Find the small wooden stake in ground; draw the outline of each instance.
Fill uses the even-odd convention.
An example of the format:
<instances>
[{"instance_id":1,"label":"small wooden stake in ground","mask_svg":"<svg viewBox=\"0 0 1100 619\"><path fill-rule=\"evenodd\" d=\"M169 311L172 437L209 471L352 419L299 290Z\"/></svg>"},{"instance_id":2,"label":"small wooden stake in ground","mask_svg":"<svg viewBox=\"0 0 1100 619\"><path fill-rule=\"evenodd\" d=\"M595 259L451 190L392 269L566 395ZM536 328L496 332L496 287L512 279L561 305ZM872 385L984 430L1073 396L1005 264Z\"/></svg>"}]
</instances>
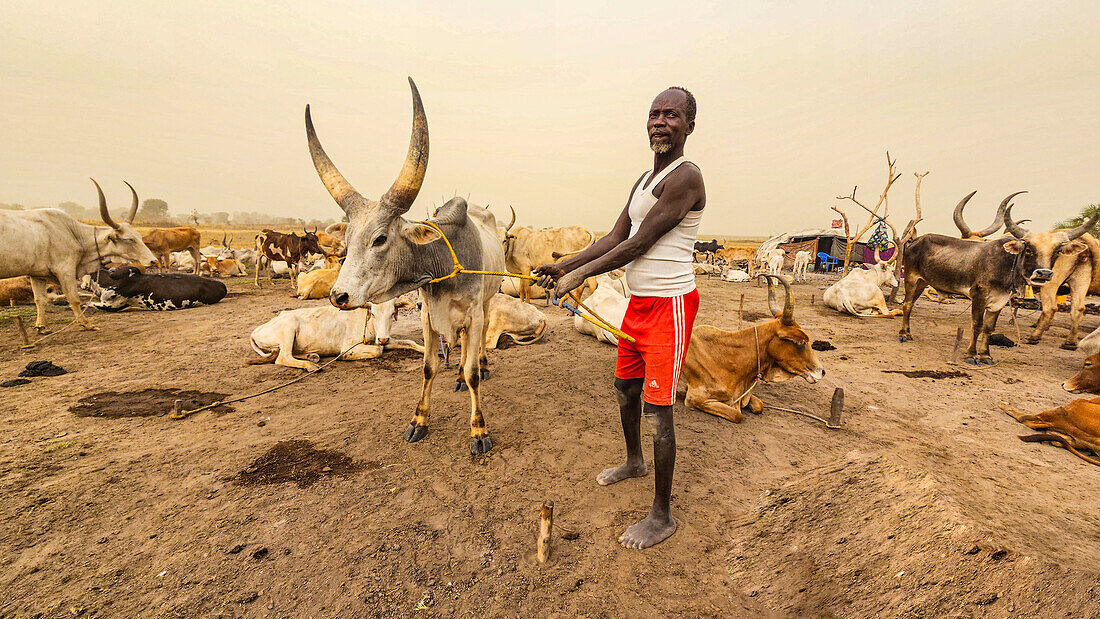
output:
<instances>
[{"instance_id":1,"label":"small wooden stake in ground","mask_svg":"<svg viewBox=\"0 0 1100 619\"><path fill-rule=\"evenodd\" d=\"M738 313L738 330L741 330L742 326L742 321L744 301L745 297L743 293L740 295L740 299Z\"/></svg>"},{"instance_id":2,"label":"small wooden stake in ground","mask_svg":"<svg viewBox=\"0 0 1100 619\"><path fill-rule=\"evenodd\" d=\"M815 295L813 294L812 293L810 301L810 305L814 305L815 299Z\"/></svg>"},{"instance_id":3,"label":"small wooden stake in ground","mask_svg":"<svg viewBox=\"0 0 1100 619\"><path fill-rule=\"evenodd\" d=\"M554 502L548 500L543 503L540 513L540 524L539 533L537 541L537 559L539 563L544 563L549 559L551 552L551 548L550 544L552 532Z\"/></svg>"},{"instance_id":4,"label":"small wooden stake in ground","mask_svg":"<svg viewBox=\"0 0 1100 619\"><path fill-rule=\"evenodd\" d=\"M834 391L832 398L829 422L825 425L830 428L838 428L839 426L844 403L844 392L842 388L837 387Z\"/></svg>"},{"instance_id":5,"label":"small wooden stake in ground","mask_svg":"<svg viewBox=\"0 0 1100 619\"><path fill-rule=\"evenodd\" d=\"M962 344L964 331L963 327L958 327L954 345L951 355L950 360L950 364L956 364L958 359L958 352Z\"/></svg>"},{"instance_id":6,"label":"small wooden stake in ground","mask_svg":"<svg viewBox=\"0 0 1100 619\"><path fill-rule=\"evenodd\" d=\"M31 343L21 316L15 316L14 319L16 325L23 343L22 348L26 349L33 348L34 344Z\"/></svg>"}]
</instances>

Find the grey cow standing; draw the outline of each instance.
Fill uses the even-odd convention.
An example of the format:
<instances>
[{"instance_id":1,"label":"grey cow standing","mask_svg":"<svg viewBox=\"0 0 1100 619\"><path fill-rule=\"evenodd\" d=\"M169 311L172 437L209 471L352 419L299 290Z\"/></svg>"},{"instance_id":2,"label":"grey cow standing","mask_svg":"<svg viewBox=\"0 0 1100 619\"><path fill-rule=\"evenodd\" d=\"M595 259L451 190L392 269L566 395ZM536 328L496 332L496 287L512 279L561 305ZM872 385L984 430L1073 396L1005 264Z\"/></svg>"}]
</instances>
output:
<instances>
[{"instance_id":1,"label":"grey cow standing","mask_svg":"<svg viewBox=\"0 0 1100 619\"><path fill-rule=\"evenodd\" d=\"M347 310L385 301L420 288L423 297L424 375L420 400L403 438L410 443L422 439L427 432L432 384L439 370L440 335L450 345L460 343L462 376L469 388L471 400L471 453L486 453L493 447L483 416L479 384L486 375L485 335L491 297L500 288L501 277L462 274L435 282L452 271L453 263L446 244L437 230L401 217L411 208L424 180L428 158L428 132L425 113L417 88L410 78L414 108L413 129L406 161L395 183L377 202L364 197L352 187L327 156L316 136L308 105L305 114L308 141L314 165L324 185L349 218L346 233L347 255L329 299L335 307ZM440 208L430 221L439 227L450 242L461 264L467 269L504 271L504 254L497 236L496 218L486 209L468 204L462 198L453 198Z\"/></svg>"},{"instance_id":2,"label":"grey cow standing","mask_svg":"<svg viewBox=\"0 0 1100 619\"><path fill-rule=\"evenodd\" d=\"M138 198L132 187L133 204L125 221L115 222L108 212L105 197L99 185L92 179L98 194L100 214L107 227L83 224L59 209L48 208L25 211L0 211L0 258L0 278L30 276L37 312L35 327L41 332L45 329L46 290L48 284L55 281L59 284L78 322L86 329L94 329L92 322L83 315L79 293L79 281L83 276L94 274L102 265L110 262L133 263L152 268L159 263L131 225L138 207Z\"/></svg>"}]
</instances>

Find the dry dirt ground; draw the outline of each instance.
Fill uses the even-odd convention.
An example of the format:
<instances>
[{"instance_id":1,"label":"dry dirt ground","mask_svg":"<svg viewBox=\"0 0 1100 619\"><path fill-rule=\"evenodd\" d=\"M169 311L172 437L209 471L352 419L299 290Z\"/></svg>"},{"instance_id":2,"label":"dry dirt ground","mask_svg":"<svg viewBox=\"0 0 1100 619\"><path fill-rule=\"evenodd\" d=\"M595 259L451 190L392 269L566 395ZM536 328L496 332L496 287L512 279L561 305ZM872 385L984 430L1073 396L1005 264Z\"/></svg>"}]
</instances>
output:
<instances>
[{"instance_id":1,"label":"dry dirt ground","mask_svg":"<svg viewBox=\"0 0 1100 619\"><path fill-rule=\"evenodd\" d=\"M836 385L848 393L841 431L789 413L769 410L738 425L676 406L678 453L673 505L680 529L670 540L648 551L623 550L615 540L624 527L643 516L652 497L652 476L602 488L593 483L596 472L622 460L622 446L611 382L614 349L576 333L561 309L549 308L550 328L541 343L492 352L493 376L483 384L486 414L495 447L487 458L468 455L468 395L451 392L453 372L437 381L430 433L414 446L400 440L418 397L420 360L404 352L373 362L342 362L278 392L178 421L165 415L173 399L205 403L204 393L247 394L299 376L297 369L249 365L248 332L279 310L319 303L293 300L286 281L259 291L234 281L231 296L215 306L165 313L132 310L95 316L100 332L62 331L29 353L20 350L9 324L0 340L0 378L12 378L31 360L48 359L71 372L0 392L0 616L632 616L1100 616L1100 471L1056 447L1017 440L1026 429L995 407L1003 399L1028 412L1070 401L1059 384L1080 366L1080 354L1059 350L1064 314L1041 345L994 350L997 366L981 369L947 364L957 325L968 326L967 302L917 304L912 344L897 344L898 320L844 317L820 305L825 275L796 286L796 317L814 339L828 340L838 349L820 353L829 375L816 386L797 380L758 388L764 402L824 414ZM746 313L764 311L764 288L700 278L700 323L735 329L739 294L746 294ZM539 507L546 498L557 502L552 562L532 562ZM910 378L884 370L963 370L969 376L944 379ZM396 332L420 336L416 313L404 311ZM1018 339L1005 315L1000 331Z\"/></svg>"}]
</instances>

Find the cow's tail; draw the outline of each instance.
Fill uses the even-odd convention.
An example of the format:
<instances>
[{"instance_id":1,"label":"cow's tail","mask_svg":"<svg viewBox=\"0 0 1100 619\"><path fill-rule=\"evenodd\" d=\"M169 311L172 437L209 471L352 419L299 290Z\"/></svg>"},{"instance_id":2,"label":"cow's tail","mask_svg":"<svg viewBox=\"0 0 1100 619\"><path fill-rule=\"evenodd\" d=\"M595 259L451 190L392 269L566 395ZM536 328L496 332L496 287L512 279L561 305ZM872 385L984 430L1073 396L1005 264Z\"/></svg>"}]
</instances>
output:
<instances>
[{"instance_id":1,"label":"cow's tail","mask_svg":"<svg viewBox=\"0 0 1100 619\"><path fill-rule=\"evenodd\" d=\"M250 344L252 348L261 358L255 359L251 359L246 362L249 365L257 365L270 363L274 362L279 353L279 349L277 348L270 352L264 351L256 342L254 338L250 337Z\"/></svg>"},{"instance_id":2,"label":"cow's tail","mask_svg":"<svg viewBox=\"0 0 1100 619\"><path fill-rule=\"evenodd\" d=\"M552 256L555 261L560 260L561 258L573 256L583 251L592 245L594 241L594 235L591 231L587 230L586 231L588 235L588 240L582 248L573 251L562 253L556 252L552 252Z\"/></svg>"},{"instance_id":3,"label":"cow's tail","mask_svg":"<svg viewBox=\"0 0 1100 619\"><path fill-rule=\"evenodd\" d=\"M1089 457L1078 451L1066 437L1058 433L1052 432L1045 432L1027 435L1017 437L1024 442L1041 442L1050 441L1055 442L1081 459L1094 465L1100 466L1100 461Z\"/></svg>"}]
</instances>

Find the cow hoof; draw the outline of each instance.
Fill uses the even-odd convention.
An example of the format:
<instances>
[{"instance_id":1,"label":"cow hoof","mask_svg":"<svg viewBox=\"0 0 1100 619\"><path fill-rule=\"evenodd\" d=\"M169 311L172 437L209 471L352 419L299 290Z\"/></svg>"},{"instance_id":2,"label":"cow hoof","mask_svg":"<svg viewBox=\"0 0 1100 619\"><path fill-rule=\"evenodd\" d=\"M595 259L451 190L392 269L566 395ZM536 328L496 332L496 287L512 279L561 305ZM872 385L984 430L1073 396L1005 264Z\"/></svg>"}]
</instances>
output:
<instances>
[{"instance_id":1,"label":"cow hoof","mask_svg":"<svg viewBox=\"0 0 1100 619\"><path fill-rule=\"evenodd\" d=\"M1065 342L1059 347L1065 350L1073 351L1077 350L1077 344L1075 343Z\"/></svg>"},{"instance_id":2,"label":"cow hoof","mask_svg":"<svg viewBox=\"0 0 1100 619\"><path fill-rule=\"evenodd\" d=\"M969 365L971 365L976 366L980 364L979 360L975 357L971 357L967 356L969 357L964 357L963 361Z\"/></svg>"},{"instance_id":3,"label":"cow hoof","mask_svg":"<svg viewBox=\"0 0 1100 619\"><path fill-rule=\"evenodd\" d=\"M903 334L898 336L898 339L899 343L904 343L908 342L913 341L913 337L911 335L907 334Z\"/></svg>"},{"instance_id":4,"label":"cow hoof","mask_svg":"<svg viewBox=\"0 0 1100 619\"><path fill-rule=\"evenodd\" d=\"M320 361L320 356L316 353L310 353L307 357L307 358L310 362L314 364L318 364Z\"/></svg>"},{"instance_id":5,"label":"cow hoof","mask_svg":"<svg viewBox=\"0 0 1100 619\"><path fill-rule=\"evenodd\" d=\"M460 376L456 381L454 388L454 392L460 392L467 391L468 387L464 380Z\"/></svg>"},{"instance_id":6,"label":"cow hoof","mask_svg":"<svg viewBox=\"0 0 1100 619\"><path fill-rule=\"evenodd\" d=\"M427 426L412 424L410 424L405 431L403 437L406 442L411 443L417 442L426 436L428 430Z\"/></svg>"},{"instance_id":7,"label":"cow hoof","mask_svg":"<svg viewBox=\"0 0 1100 619\"><path fill-rule=\"evenodd\" d=\"M306 367L306 371L309 373L316 373L321 371L321 366L317 364L313 363Z\"/></svg>"},{"instance_id":8,"label":"cow hoof","mask_svg":"<svg viewBox=\"0 0 1100 619\"><path fill-rule=\"evenodd\" d=\"M486 368L481 368L480 371L480 380L485 381L483 380L488 380L490 377L490 370Z\"/></svg>"},{"instance_id":9,"label":"cow hoof","mask_svg":"<svg viewBox=\"0 0 1100 619\"><path fill-rule=\"evenodd\" d=\"M470 449L472 455L479 455L487 453L492 449L492 442L488 434L480 437L472 437Z\"/></svg>"},{"instance_id":10,"label":"cow hoof","mask_svg":"<svg viewBox=\"0 0 1100 619\"><path fill-rule=\"evenodd\" d=\"M1040 338L1034 337L1029 337L1024 340L1026 344L1032 345L1036 345L1040 342Z\"/></svg>"}]
</instances>

